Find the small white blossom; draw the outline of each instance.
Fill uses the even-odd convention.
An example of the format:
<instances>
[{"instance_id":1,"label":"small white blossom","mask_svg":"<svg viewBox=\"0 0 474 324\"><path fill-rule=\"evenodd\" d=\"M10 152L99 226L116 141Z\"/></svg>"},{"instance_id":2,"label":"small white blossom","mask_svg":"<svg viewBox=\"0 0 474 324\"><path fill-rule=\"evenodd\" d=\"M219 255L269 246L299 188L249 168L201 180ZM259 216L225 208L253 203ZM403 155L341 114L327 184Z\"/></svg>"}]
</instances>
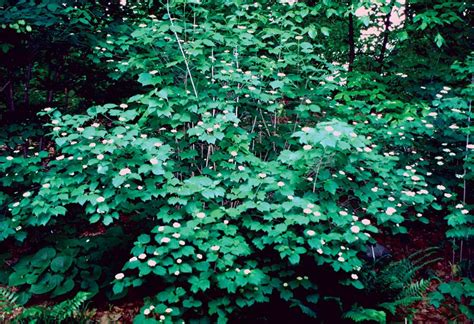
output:
<instances>
[{"instance_id":1,"label":"small white blossom","mask_svg":"<svg viewBox=\"0 0 474 324\"><path fill-rule=\"evenodd\" d=\"M355 225L350 228L351 232L355 233L356 234L360 232L360 228L357 226Z\"/></svg>"},{"instance_id":2,"label":"small white blossom","mask_svg":"<svg viewBox=\"0 0 474 324\"><path fill-rule=\"evenodd\" d=\"M314 236L316 234L314 230L307 230L306 233L308 236Z\"/></svg>"},{"instance_id":3,"label":"small white blossom","mask_svg":"<svg viewBox=\"0 0 474 324\"><path fill-rule=\"evenodd\" d=\"M119 273L115 275L115 279L118 280L120 280L124 278L125 277L124 273Z\"/></svg>"},{"instance_id":4,"label":"small white blossom","mask_svg":"<svg viewBox=\"0 0 474 324\"><path fill-rule=\"evenodd\" d=\"M119 175L122 176L124 176L131 173L131 170L128 168L123 168L125 169L121 169L119 172Z\"/></svg>"},{"instance_id":5,"label":"small white blossom","mask_svg":"<svg viewBox=\"0 0 474 324\"><path fill-rule=\"evenodd\" d=\"M386 210L386 214L390 216L394 214L396 211L396 209L392 207L388 207Z\"/></svg>"}]
</instances>

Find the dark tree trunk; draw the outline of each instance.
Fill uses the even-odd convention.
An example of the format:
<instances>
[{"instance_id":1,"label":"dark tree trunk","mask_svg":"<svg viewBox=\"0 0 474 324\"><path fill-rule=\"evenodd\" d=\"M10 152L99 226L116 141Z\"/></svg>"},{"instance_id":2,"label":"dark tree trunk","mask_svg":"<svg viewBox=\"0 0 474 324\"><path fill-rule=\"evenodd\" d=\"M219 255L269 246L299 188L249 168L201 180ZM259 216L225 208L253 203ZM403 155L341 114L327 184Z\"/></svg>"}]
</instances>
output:
<instances>
[{"instance_id":1,"label":"dark tree trunk","mask_svg":"<svg viewBox=\"0 0 474 324\"><path fill-rule=\"evenodd\" d=\"M387 46L389 37L390 17L391 17L392 7L389 12L387 14L385 18L384 24L385 28L384 29L382 45L380 55L377 61L379 64L378 71L381 72ZM393 1L391 1L390 6L393 7Z\"/></svg>"},{"instance_id":2,"label":"dark tree trunk","mask_svg":"<svg viewBox=\"0 0 474 324\"><path fill-rule=\"evenodd\" d=\"M14 81L10 80L8 81L8 85L5 91L6 91L6 105L8 110L12 113L14 113L16 109L15 110L14 93L14 89L13 82Z\"/></svg>"},{"instance_id":3,"label":"dark tree trunk","mask_svg":"<svg viewBox=\"0 0 474 324\"><path fill-rule=\"evenodd\" d=\"M29 94L30 88L30 82L32 74L32 63L30 63L26 68L25 78L24 87L24 107L26 111L29 111L30 103L30 98Z\"/></svg>"}]
</instances>

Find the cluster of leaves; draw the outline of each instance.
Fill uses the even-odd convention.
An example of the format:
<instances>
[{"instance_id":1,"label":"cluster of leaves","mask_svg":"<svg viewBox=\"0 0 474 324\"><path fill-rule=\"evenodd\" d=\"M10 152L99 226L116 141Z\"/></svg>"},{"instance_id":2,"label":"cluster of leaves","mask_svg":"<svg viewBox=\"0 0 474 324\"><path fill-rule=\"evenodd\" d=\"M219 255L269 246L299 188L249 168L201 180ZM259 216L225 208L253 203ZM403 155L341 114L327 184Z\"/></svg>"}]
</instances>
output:
<instances>
[{"instance_id":1,"label":"cluster of leaves","mask_svg":"<svg viewBox=\"0 0 474 324\"><path fill-rule=\"evenodd\" d=\"M136 320L145 321L210 318L224 323L239 310L277 297L314 318L319 298L318 285L325 280L314 275L318 268L330 268L336 275L333 282L359 289L368 285L358 278L364 263L360 255L378 232L394 235L407 232L412 222L428 222L433 209L447 217L451 237L462 238L472 237L468 201L461 202L473 165L469 142L472 88L466 79L470 72L465 50L455 57L461 60L452 69L457 79L443 79L441 75L415 75L405 78L400 73L413 73L414 54L405 60L395 52L411 46L402 36L392 43L394 53L384 59L385 47L373 53L363 45L371 39L356 41L361 54L347 66L345 22L366 1L347 7L331 2L283 4L231 1L173 1L150 12L142 5L130 6L129 25L99 41L92 62L108 64L113 79L135 77L141 86L140 93L114 103L98 104L78 113L46 106L39 114L50 142L47 152L32 134L14 142L9 136L2 137L0 163L0 201L6 206L0 220L0 240L11 245L41 241L41 246L5 271L9 285L22 287L25 301L35 294L63 295L78 287L95 292L111 283L114 298L125 296L130 289L151 289ZM417 17L398 34L416 38L422 35L439 35L437 29L427 32L428 13L415 6ZM439 23L455 30L465 8L456 5L436 8L447 15ZM368 20L356 18L353 27L362 30ZM364 55L375 55L383 59L365 61ZM431 38L431 48L438 48Z\"/></svg>"},{"instance_id":2,"label":"cluster of leaves","mask_svg":"<svg viewBox=\"0 0 474 324\"><path fill-rule=\"evenodd\" d=\"M354 305L352 309L344 314L344 318L349 318L357 322L370 320L385 323L387 320L388 315L394 315L399 307L403 307L404 311L410 315L415 311L409 307L415 303L426 298L424 296L433 278L427 278L417 279L420 270L424 269L429 265L438 262L442 258L437 258L435 254L437 251L436 247L419 251L403 259L396 261L387 262L386 257L378 260L372 264L367 264L360 274L360 279L365 288L363 292L368 295L364 298L360 298L364 304L360 305L360 303Z\"/></svg>"},{"instance_id":3,"label":"cluster of leaves","mask_svg":"<svg viewBox=\"0 0 474 324\"><path fill-rule=\"evenodd\" d=\"M19 314L12 315L14 311L18 311L21 306L17 302L19 297L16 293L0 287L0 318L4 320L7 319L14 323L59 323L57 322L81 323L85 322L82 311L84 304L91 296L91 294L87 292L78 292L74 297L65 300L57 304L49 306L34 306L21 309Z\"/></svg>"}]
</instances>

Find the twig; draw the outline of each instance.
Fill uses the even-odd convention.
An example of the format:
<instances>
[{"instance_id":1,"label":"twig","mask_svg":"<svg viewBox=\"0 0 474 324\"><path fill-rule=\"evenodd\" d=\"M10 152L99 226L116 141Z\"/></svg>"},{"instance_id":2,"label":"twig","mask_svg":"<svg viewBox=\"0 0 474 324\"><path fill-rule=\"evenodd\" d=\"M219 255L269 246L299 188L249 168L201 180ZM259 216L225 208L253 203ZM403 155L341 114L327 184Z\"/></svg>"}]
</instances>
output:
<instances>
[{"instance_id":1,"label":"twig","mask_svg":"<svg viewBox=\"0 0 474 324\"><path fill-rule=\"evenodd\" d=\"M170 13L169 5L169 1L167 0L166 6L167 10L167 12L170 22L172 31L175 36L176 39L180 50L184 60L186 67L190 80L196 99L198 99L198 96L196 88L193 79L188 63L186 56L181 45L180 40L175 30L175 25L174 25L172 17Z\"/></svg>"}]
</instances>

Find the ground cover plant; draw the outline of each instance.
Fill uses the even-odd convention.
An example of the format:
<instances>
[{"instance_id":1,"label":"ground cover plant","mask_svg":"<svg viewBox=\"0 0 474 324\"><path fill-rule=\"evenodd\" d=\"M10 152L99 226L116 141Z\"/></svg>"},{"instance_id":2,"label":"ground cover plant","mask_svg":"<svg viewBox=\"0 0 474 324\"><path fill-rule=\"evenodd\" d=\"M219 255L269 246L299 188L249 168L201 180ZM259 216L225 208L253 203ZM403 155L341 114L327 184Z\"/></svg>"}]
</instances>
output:
<instances>
[{"instance_id":1,"label":"ground cover plant","mask_svg":"<svg viewBox=\"0 0 474 324\"><path fill-rule=\"evenodd\" d=\"M88 300L93 307L133 300L135 323L230 322L297 320L304 322L414 320L420 307L438 308L445 320L472 321L473 153L472 132L472 7L463 1L205 1L191 0L135 2L45 1L1 1L0 85L2 90L0 144L0 285L0 315L16 322L38 315L36 321L54 321L45 310L71 307L68 318L78 318L78 308ZM391 259L380 261L371 248L376 242L390 246ZM25 313L13 314L11 305L24 305ZM426 229L437 234L435 242L427 237Z\"/></svg>"}]
</instances>

